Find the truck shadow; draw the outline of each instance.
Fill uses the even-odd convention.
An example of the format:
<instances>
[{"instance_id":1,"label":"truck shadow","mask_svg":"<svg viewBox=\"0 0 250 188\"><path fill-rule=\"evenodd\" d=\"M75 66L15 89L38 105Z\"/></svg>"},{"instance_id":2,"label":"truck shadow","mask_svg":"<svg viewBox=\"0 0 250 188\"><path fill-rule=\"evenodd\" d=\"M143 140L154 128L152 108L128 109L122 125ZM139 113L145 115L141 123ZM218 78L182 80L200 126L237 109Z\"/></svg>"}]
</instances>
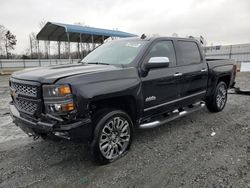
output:
<instances>
[{"instance_id":1,"label":"truck shadow","mask_svg":"<svg viewBox=\"0 0 250 188\"><path fill-rule=\"evenodd\" d=\"M39 140L31 143L27 146L29 151L28 157L31 156L30 160L34 159L34 156L30 155L30 153L40 156L36 156L41 160L44 160L49 166L54 165L54 166L63 164L65 162L72 162L88 163L88 166L97 166L97 164L92 161L88 144L77 142L73 142L65 140L60 139L56 140L44 140L40 138ZM180 118L161 126L150 129L138 130L135 131L134 138L132 145L139 148L138 144L140 144L146 140L153 140L159 137L164 136L168 136L177 132L181 130L189 129L191 124L202 121L202 116L210 114L205 108L196 114L191 114L188 116ZM53 159L56 158L56 161ZM199 129L199 127L196 128Z\"/></svg>"}]
</instances>

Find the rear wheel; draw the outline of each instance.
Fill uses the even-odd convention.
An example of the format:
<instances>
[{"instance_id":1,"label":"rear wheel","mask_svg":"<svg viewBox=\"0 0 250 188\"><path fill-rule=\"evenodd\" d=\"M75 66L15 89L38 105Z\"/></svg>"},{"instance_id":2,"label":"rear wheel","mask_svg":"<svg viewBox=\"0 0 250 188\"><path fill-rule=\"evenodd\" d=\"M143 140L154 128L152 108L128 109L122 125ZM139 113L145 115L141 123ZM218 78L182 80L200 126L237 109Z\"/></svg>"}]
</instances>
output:
<instances>
[{"instance_id":1,"label":"rear wheel","mask_svg":"<svg viewBox=\"0 0 250 188\"><path fill-rule=\"evenodd\" d=\"M207 99L206 104L207 108L212 112L218 112L223 110L226 104L227 100L227 86L225 82L221 81L222 82L219 82L213 95L212 95Z\"/></svg>"},{"instance_id":2,"label":"rear wheel","mask_svg":"<svg viewBox=\"0 0 250 188\"><path fill-rule=\"evenodd\" d=\"M131 144L132 140L133 128L133 124L128 114L123 111L119 110L106 110L102 112L104 113L99 113L98 117L96 117L97 121L96 122L96 127L94 133L94 138L92 144L91 143L93 157L98 163L105 164L112 162L126 154Z\"/></svg>"}]
</instances>

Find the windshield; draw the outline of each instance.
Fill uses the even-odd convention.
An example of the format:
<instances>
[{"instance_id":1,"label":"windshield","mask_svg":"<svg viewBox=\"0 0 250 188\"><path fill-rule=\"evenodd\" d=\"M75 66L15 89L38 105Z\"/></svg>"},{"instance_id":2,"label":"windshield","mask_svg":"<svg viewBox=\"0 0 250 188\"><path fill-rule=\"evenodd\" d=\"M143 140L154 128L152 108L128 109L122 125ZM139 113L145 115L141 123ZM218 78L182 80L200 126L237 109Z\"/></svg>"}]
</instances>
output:
<instances>
[{"instance_id":1,"label":"windshield","mask_svg":"<svg viewBox=\"0 0 250 188\"><path fill-rule=\"evenodd\" d=\"M84 58L81 62L91 64L91 63L102 64L128 64L132 62L138 54L144 45L145 45L146 41L133 41L121 40L119 41L114 41L106 43L102 45L93 51Z\"/></svg>"}]
</instances>

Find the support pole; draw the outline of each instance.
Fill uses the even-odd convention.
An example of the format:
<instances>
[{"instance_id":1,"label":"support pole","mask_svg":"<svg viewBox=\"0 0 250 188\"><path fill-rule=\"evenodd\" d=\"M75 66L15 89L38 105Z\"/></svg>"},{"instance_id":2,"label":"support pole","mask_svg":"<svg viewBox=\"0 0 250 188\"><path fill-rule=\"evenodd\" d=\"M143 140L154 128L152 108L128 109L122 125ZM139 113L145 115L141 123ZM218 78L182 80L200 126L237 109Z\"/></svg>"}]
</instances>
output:
<instances>
[{"instance_id":1,"label":"support pole","mask_svg":"<svg viewBox=\"0 0 250 188\"><path fill-rule=\"evenodd\" d=\"M29 35L30 43L30 56L32 60L33 58L33 46L32 42L31 35Z\"/></svg>"},{"instance_id":2,"label":"support pole","mask_svg":"<svg viewBox=\"0 0 250 188\"><path fill-rule=\"evenodd\" d=\"M83 57L82 56L83 52L82 47L82 37L80 33L80 56L81 60Z\"/></svg>"},{"instance_id":3,"label":"support pole","mask_svg":"<svg viewBox=\"0 0 250 188\"><path fill-rule=\"evenodd\" d=\"M61 58L61 41L58 41L58 56L60 60Z\"/></svg>"},{"instance_id":4,"label":"support pole","mask_svg":"<svg viewBox=\"0 0 250 188\"><path fill-rule=\"evenodd\" d=\"M90 51L94 50L94 38L92 33L92 50Z\"/></svg>"},{"instance_id":5,"label":"support pole","mask_svg":"<svg viewBox=\"0 0 250 188\"><path fill-rule=\"evenodd\" d=\"M48 41L48 59L50 59L50 41Z\"/></svg>"},{"instance_id":6,"label":"support pole","mask_svg":"<svg viewBox=\"0 0 250 188\"><path fill-rule=\"evenodd\" d=\"M44 59L47 59L48 57L48 55L47 50L48 52L47 46L47 42L48 41L44 40Z\"/></svg>"},{"instance_id":7,"label":"support pole","mask_svg":"<svg viewBox=\"0 0 250 188\"><path fill-rule=\"evenodd\" d=\"M229 59L231 59L232 53L232 45L230 45L230 46Z\"/></svg>"},{"instance_id":8,"label":"support pole","mask_svg":"<svg viewBox=\"0 0 250 188\"><path fill-rule=\"evenodd\" d=\"M87 52L86 55L91 51L90 47L90 43L86 43Z\"/></svg>"},{"instance_id":9,"label":"support pole","mask_svg":"<svg viewBox=\"0 0 250 188\"><path fill-rule=\"evenodd\" d=\"M39 62L39 66L41 66L41 62L40 57L41 59L40 54L40 49L39 44L39 40L37 40L38 48L38 56Z\"/></svg>"},{"instance_id":10,"label":"support pole","mask_svg":"<svg viewBox=\"0 0 250 188\"><path fill-rule=\"evenodd\" d=\"M71 59L70 48L70 34L67 32L68 46L68 51L69 57L68 55L69 59L69 62L72 63Z\"/></svg>"},{"instance_id":11,"label":"support pole","mask_svg":"<svg viewBox=\"0 0 250 188\"><path fill-rule=\"evenodd\" d=\"M50 52L50 41L48 41L48 57L50 65L51 65Z\"/></svg>"},{"instance_id":12,"label":"support pole","mask_svg":"<svg viewBox=\"0 0 250 188\"><path fill-rule=\"evenodd\" d=\"M85 43L84 48L85 46L85 51L84 56L86 56L89 52L89 48L88 47L89 43Z\"/></svg>"},{"instance_id":13,"label":"support pole","mask_svg":"<svg viewBox=\"0 0 250 188\"><path fill-rule=\"evenodd\" d=\"M65 40L64 45L64 55L63 59L66 59L67 57L67 42Z\"/></svg>"}]
</instances>

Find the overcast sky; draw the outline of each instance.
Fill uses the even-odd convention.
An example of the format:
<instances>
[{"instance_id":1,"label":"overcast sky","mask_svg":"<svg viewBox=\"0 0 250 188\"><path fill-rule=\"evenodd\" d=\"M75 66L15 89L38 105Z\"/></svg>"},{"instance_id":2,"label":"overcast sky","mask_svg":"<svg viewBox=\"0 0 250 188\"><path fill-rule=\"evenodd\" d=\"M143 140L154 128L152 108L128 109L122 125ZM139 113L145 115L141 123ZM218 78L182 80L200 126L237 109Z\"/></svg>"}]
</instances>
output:
<instances>
[{"instance_id":1,"label":"overcast sky","mask_svg":"<svg viewBox=\"0 0 250 188\"><path fill-rule=\"evenodd\" d=\"M28 48L28 36L30 32L39 32L39 24L42 20L66 23L70 24L80 22L89 26L111 29L117 28L120 30L133 33L140 35L143 33L150 35L155 34L166 36L170 36L174 33L184 37L188 35L197 36L203 35L209 44L225 44L246 43L250 43L250 0L157 0L144 0L142 1L130 0L54 0L0 0L0 24L4 26L16 35L18 41L15 52L22 53Z\"/></svg>"}]
</instances>

